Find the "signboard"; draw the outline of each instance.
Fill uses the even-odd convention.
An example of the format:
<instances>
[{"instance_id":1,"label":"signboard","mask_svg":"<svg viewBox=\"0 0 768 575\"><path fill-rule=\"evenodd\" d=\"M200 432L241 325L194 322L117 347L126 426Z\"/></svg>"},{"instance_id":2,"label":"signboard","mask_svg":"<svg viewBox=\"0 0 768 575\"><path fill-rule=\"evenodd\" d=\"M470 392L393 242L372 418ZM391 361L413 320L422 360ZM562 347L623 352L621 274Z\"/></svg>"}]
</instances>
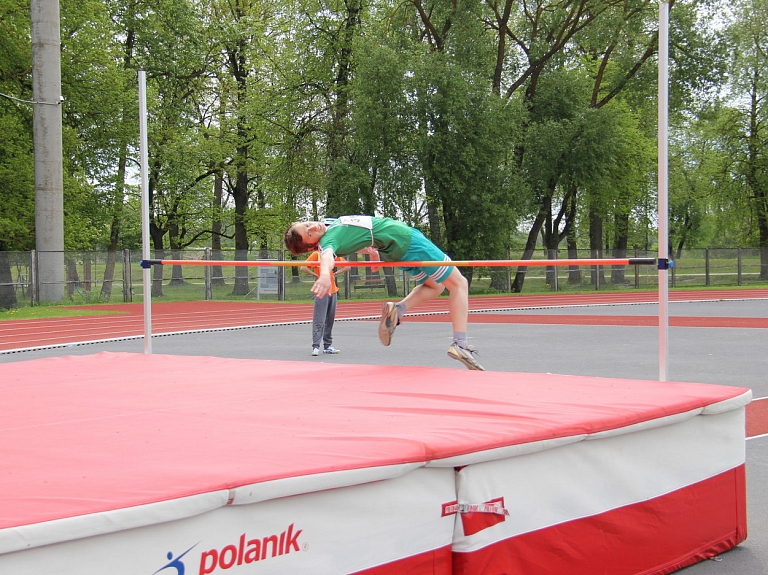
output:
<instances>
[{"instance_id":1,"label":"signboard","mask_svg":"<svg viewBox=\"0 0 768 575\"><path fill-rule=\"evenodd\" d=\"M258 277L257 292L259 295L264 294L268 295L271 294L277 295L279 292L279 267L258 267Z\"/></svg>"}]
</instances>

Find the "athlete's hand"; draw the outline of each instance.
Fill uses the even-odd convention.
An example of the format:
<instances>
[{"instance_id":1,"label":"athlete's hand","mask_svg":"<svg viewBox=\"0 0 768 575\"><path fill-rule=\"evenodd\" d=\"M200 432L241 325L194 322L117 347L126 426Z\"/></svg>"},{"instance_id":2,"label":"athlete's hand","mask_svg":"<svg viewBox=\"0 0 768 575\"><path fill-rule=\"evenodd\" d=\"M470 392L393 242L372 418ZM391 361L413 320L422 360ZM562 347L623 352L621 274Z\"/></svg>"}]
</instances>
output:
<instances>
[{"instance_id":1,"label":"athlete's hand","mask_svg":"<svg viewBox=\"0 0 768 575\"><path fill-rule=\"evenodd\" d=\"M364 253L369 255L369 261L374 262L381 261L380 255L378 251L375 247L371 246L357 253ZM380 266L371 266L370 268L373 273L377 273L381 268Z\"/></svg>"},{"instance_id":2,"label":"athlete's hand","mask_svg":"<svg viewBox=\"0 0 768 575\"><path fill-rule=\"evenodd\" d=\"M321 298L329 294L331 289L331 281L329 275L325 274L321 274L312 286L311 290L315 295L317 297Z\"/></svg>"}]
</instances>

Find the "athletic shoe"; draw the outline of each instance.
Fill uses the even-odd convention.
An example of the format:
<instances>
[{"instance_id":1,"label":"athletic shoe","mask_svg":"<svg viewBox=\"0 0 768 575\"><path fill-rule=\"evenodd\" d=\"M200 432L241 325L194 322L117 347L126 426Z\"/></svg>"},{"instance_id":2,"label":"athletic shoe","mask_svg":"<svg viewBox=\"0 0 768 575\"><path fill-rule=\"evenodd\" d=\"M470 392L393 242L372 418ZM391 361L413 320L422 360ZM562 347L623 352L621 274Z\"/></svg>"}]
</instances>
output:
<instances>
[{"instance_id":1,"label":"athletic shoe","mask_svg":"<svg viewBox=\"0 0 768 575\"><path fill-rule=\"evenodd\" d=\"M473 347L461 348L457 342L455 342L448 348L448 356L461 362L470 370L479 370L484 371L484 368L474 359L473 354L479 353Z\"/></svg>"},{"instance_id":2,"label":"athletic shoe","mask_svg":"<svg viewBox=\"0 0 768 575\"><path fill-rule=\"evenodd\" d=\"M323 349L323 353L326 354L339 354L341 350L332 347L331 345L330 347L326 348Z\"/></svg>"},{"instance_id":3,"label":"athletic shoe","mask_svg":"<svg viewBox=\"0 0 768 575\"><path fill-rule=\"evenodd\" d=\"M312 349L312 351L311 355L314 356L318 356L320 352L320 349L316 347Z\"/></svg>"},{"instance_id":4,"label":"athletic shoe","mask_svg":"<svg viewBox=\"0 0 768 575\"><path fill-rule=\"evenodd\" d=\"M386 302L382 309L382 314L378 331L380 341L385 346L390 346L392 335L399 323L396 304L392 302Z\"/></svg>"}]
</instances>

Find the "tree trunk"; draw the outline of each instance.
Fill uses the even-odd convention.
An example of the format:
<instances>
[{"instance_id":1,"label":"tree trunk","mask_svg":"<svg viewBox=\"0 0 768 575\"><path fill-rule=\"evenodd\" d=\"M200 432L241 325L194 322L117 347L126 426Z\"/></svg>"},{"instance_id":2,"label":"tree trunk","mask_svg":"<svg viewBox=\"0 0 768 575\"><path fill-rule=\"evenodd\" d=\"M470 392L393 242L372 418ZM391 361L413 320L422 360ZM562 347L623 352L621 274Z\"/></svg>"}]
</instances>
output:
<instances>
[{"instance_id":1,"label":"tree trunk","mask_svg":"<svg viewBox=\"0 0 768 575\"><path fill-rule=\"evenodd\" d=\"M179 244L179 228L176 222L176 217L174 216L169 217L168 227L169 245L172 259L181 260L181 248ZM168 285L171 286L180 286L185 284L183 277L183 270L181 265L174 264L172 267L171 278Z\"/></svg>"},{"instance_id":2,"label":"tree trunk","mask_svg":"<svg viewBox=\"0 0 768 575\"><path fill-rule=\"evenodd\" d=\"M164 259L165 255L163 244L163 237L164 233L151 219L150 224L150 236L152 241L154 254L154 259ZM151 297L163 297L163 265L153 265L152 270Z\"/></svg>"},{"instance_id":3,"label":"tree trunk","mask_svg":"<svg viewBox=\"0 0 768 575\"><path fill-rule=\"evenodd\" d=\"M223 227L220 216L223 199L223 175L220 169L215 175L214 186L214 205L216 215L212 223L211 252L212 259L215 261L221 261L223 257L221 246L221 235ZM221 286L225 285L225 280L223 276L222 266L212 266L211 273L211 285Z\"/></svg>"},{"instance_id":4,"label":"tree trunk","mask_svg":"<svg viewBox=\"0 0 768 575\"><path fill-rule=\"evenodd\" d=\"M246 261L248 257L249 242L247 234L246 221L248 202L247 176L245 162L248 152L247 145L238 148L238 156L242 159L238 166L237 178L233 196L235 204L235 261ZM246 296L249 292L249 275L247 266L235 266L235 281L231 296Z\"/></svg>"},{"instance_id":5,"label":"tree trunk","mask_svg":"<svg viewBox=\"0 0 768 575\"><path fill-rule=\"evenodd\" d=\"M582 276L580 267L577 265L572 265L568 267L568 278L567 283L570 285L580 285L582 281ZM567 239L567 247L568 259L578 259L578 250L574 233L569 233Z\"/></svg>"},{"instance_id":6,"label":"tree trunk","mask_svg":"<svg viewBox=\"0 0 768 575\"><path fill-rule=\"evenodd\" d=\"M622 259L627 257L627 252L629 221L629 214L614 214L615 229L614 244L612 250L612 258ZM628 283L625 278L625 271L626 267L623 265L613 265L611 271L611 283L615 285L625 285Z\"/></svg>"},{"instance_id":7,"label":"tree trunk","mask_svg":"<svg viewBox=\"0 0 768 575\"><path fill-rule=\"evenodd\" d=\"M442 246L442 237L438 203L436 202L431 194L432 192L430 182L425 179L425 191L426 195L428 223L430 235L430 239L435 245Z\"/></svg>"},{"instance_id":8,"label":"tree trunk","mask_svg":"<svg viewBox=\"0 0 768 575\"><path fill-rule=\"evenodd\" d=\"M66 293L69 299L73 299L75 291L79 284L79 278L75 259L72 257L66 257Z\"/></svg>"},{"instance_id":9,"label":"tree trunk","mask_svg":"<svg viewBox=\"0 0 768 575\"><path fill-rule=\"evenodd\" d=\"M531 259L536 247L536 240L547 215L544 209L539 211L529 232L526 244L521 259ZM523 288L527 267L521 266L518 268L510 290L515 293L521 293Z\"/></svg>"},{"instance_id":10,"label":"tree trunk","mask_svg":"<svg viewBox=\"0 0 768 575\"><path fill-rule=\"evenodd\" d=\"M347 0L344 4L344 23L341 31L336 38L338 49L338 56L336 60L336 75L334 79L331 97L332 105L328 139L327 155L329 170L329 176L326 215L335 216L358 212L362 208L359 188L349 185L347 175L352 163L348 151L348 125L350 114L350 82L353 70L353 45L355 36L361 24L361 0Z\"/></svg>"},{"instance_id":11,"label":"tree trunk","mask_svg":"<svg viewBox=\"0 0 768 575\"><path fill-rule=\"evenodd\" d=\"M110 228L110 239L107 248L107 257L100 294L100 300L109 301L113 285L115 268L120 237L121 228L120 224L123 211L126 174L128 144L123 142L119 153L117 174L115 180L115 193L111 200L112 204ZM126 30L123 57L123 69L128 69L133 58L133 50L135 43L135 29ZM124 127L128 126L127 114L124 109L121 122ZM132 128L135 120L132 116L129 121ZM132 21L134 14L128 19Z\"/></svg>"},{"instance_id":12,"label":"tree trunk","mask_svg":"<svg viewBox=\"0 0 768 575\"><path fill-rule=\"evenodd\" d=\"M116 261L119 232L119 219L114 216L110 228L110 242L107 251L107 256L100 296L105 302L110 300L114 276Z\"/></svg>"},{"instance_id":13,"label":"tree trunk","mask_svg":"<svg viewBox=\"0 0 768 575\"><path fill-rule=\"evenodd\" d=\"M603 250L602 242L603 230L603 218L595 211L590 208L589 217L589 233L590 253L591 259L598 259L602 258ZM596 286L605 284L604 270L602 266L593 266L591 270L591 285Z\"/></svg>"}]
</instances>

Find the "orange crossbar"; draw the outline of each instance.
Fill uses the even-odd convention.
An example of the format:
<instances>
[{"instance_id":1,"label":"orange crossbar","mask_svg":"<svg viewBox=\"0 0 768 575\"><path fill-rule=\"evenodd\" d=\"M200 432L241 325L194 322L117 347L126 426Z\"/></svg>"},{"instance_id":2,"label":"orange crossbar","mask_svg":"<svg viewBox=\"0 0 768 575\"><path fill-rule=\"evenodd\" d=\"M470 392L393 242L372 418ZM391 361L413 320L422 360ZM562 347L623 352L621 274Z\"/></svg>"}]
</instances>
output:
<instances>
[{"instance_id":1,"label":"orange crossbar","mask_svg":"<svg viewBox=\"0 0 768 575\"><path fill-rule=\"evenodd\" d=\"M475 260L453 261L421 261L393 262L379 261L335 262L335 267L437 267L444 266L467 267L513 267L575 266L636 265L656 265L656 258L627 258L607 259L552 259L518 260ZM281 267L311 267L321 265L316 261L311 262L291 260L260 260L246 261L240 260L232 261L210 260L166 260L150 259L141 261L141 267L148 268L154 265L182 265L215 266Z\"/></svg>"}]
</instances>

